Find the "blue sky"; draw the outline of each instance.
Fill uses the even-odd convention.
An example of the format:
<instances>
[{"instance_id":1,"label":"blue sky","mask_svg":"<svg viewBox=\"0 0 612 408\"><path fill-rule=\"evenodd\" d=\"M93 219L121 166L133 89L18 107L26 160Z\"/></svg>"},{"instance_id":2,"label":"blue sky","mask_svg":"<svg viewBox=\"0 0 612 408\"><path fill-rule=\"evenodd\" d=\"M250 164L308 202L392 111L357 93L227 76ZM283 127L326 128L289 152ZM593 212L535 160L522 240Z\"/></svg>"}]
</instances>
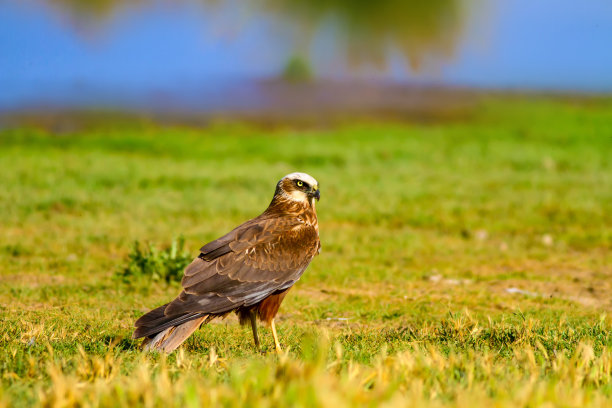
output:
<instances>
[{"instance_id":1,"label":"blue sky","mask_svg":"<svg viewBox=\"0 0 612 408\"><path fill-rule=\"evenodd\" d=\"M125 7L103 21L82 21L35 0L13 1L0 0L0 101L0 106L13 107L41 100L69 100L77 94L99 92L111 101L114 94L135 95L169 89L190 91L193 87L212 88L227 84L277 76L292 53L292 28L263 14L242 16L231 7L221 8L213 13L197 2L187 1L172 5L159 1L143 6ZM612 92L612 0L500 0L493 2L481 2L482 7L470 14L453 58L418 73L411 72L402 56L391 58L390 70L370 73L370 77L403 82L426 82L483 87L599 92ZM334 61L334 50L320 34L311 51L315 72L321 76L352 77L356 74L347 70L341 61Z\"/></svg>"}]
</instances>

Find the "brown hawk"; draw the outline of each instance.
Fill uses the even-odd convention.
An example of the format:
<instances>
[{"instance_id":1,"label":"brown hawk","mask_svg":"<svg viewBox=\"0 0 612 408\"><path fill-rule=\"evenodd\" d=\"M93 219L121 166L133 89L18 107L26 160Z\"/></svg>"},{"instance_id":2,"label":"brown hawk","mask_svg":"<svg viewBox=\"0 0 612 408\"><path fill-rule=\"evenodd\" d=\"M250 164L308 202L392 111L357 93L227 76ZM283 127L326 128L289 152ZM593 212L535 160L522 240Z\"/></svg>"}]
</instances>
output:
<instances>
[{"instance_id":1,"label":"brown hawk","mask_svg":"<svg viewBox=\"0 0 612 408\"><path fill-rule=\"evenodd\" d=\"M135 324L134 338L145 337L144 349L171 352L190 336L197 328L215 318L235 311L242 324L250 322L256 347L259 348L256 317L270 325L277 350L281 350L274 323L274 318L287 292L301 276L313 258L320 250L319 234L315 203L320 197L318 182L306 173L290 173L278 182L273 199L267 209L260 215L240 225L225 235L203 246L200 255L185 269L182 284L183 289L179 296L171 302L152 310L138 319Z\"/></svg>"}]
</instances>

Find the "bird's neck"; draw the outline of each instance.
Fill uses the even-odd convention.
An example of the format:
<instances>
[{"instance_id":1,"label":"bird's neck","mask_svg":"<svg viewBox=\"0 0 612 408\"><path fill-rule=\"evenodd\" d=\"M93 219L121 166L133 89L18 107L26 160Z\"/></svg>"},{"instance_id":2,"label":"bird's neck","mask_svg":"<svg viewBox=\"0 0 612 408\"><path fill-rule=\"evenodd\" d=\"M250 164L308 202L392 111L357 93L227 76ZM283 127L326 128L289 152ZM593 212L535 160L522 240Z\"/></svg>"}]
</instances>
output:
<instances>
[{"instance_id":1,"label":"bird's neck","mask_svg":"<svg viewBox=\"0 0 612 408\"><path fill-rule=\"evenodd\" d=\"M282 195L275 195L272 201L264 213L264 214L275 215L289 215L302 216L309 220L316 222L317 218L314 199L310 199L309 202L292 200Z\"/></svg>"}]
</instances>

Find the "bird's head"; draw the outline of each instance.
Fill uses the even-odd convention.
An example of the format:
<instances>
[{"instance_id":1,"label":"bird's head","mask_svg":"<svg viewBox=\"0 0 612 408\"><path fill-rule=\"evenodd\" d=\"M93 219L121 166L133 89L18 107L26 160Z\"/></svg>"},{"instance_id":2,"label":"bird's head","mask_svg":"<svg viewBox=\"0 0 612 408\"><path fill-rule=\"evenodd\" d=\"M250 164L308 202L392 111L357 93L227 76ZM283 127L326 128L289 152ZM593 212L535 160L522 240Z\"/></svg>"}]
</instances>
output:
<instances>
[{"instance_id":1,"label":"bird's head","mask_svg":"<svg viewBox=\"0 0 612 408\"><path fill-rule=\"evenodd\" d=\"M275 195L281 195L290 200L313 204L314 199L319 200L320 198L320 193L318 183L313 177L305 173L296 172L287 175L278 182Z\"/></svg>"}]
</instances>

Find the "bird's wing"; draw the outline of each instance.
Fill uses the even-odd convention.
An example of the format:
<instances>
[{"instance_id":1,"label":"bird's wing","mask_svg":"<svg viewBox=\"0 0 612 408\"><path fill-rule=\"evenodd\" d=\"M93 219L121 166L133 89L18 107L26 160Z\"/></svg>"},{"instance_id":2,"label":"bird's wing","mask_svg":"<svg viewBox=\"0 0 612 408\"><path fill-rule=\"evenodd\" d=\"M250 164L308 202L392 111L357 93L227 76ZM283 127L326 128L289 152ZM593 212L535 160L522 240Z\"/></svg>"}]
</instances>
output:
<instances>
[{"instance_id":1,"label":"bird's wing","mask_svg":"<svg viewBox=\"0 0 612 408\"><path fill-rule=\"evenodd\" d=\"M184 313L224 313L242 306L249 306L257 303L276 291L286 289L294 284L299 278L317 252L319 239L315 227L305 224L295 217L277 217L275 218L257 218L238 227L226 235L202 247L200 256L187 267L182 281L183 291L165 310L166 315Z\"/></svg>"}]
</instances>

